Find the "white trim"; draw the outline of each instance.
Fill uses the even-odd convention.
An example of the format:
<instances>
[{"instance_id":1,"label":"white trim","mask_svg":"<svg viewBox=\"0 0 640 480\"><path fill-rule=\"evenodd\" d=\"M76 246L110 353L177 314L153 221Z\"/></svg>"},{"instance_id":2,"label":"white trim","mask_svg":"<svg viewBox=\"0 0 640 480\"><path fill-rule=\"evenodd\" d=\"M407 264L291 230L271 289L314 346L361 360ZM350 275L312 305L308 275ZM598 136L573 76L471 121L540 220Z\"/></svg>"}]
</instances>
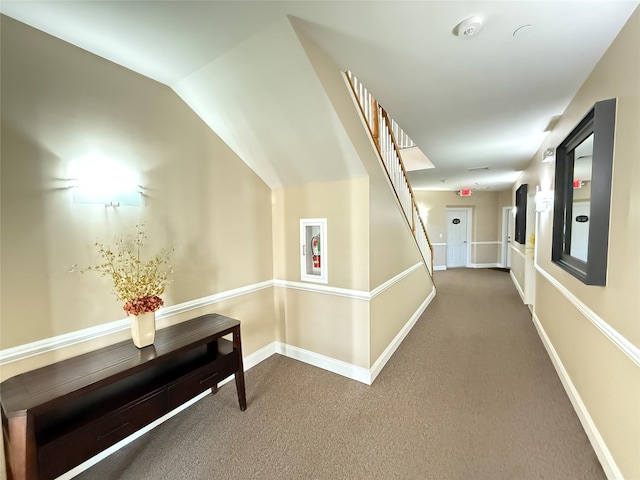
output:
<instances>
[{"instance_id":1,"label":"white trim","mask_svg":"<svg viewBox=\"0 0 640 480\"><path fill-rule=\"evenodd\" d=\"M0 350L0 366L30 357L63 348L86 341L92 340L130 328L130 320L127 318L64 334L2 350ZM273 279L258 283L222 292L205 297L160 309L156 313L156 320L161 319L220 302L239 296L255 292L273 286Z\"/></svg>"},{"instance_id":2,"label":"white trim","mask_svg":"<svg viewBox=\"0 0 640 480\"><path fill-rule=\"evenodd\" d=\"M511 249L524 258L526 257L526 254L513 244L510 244Z\"/></svg>"},{"instance_id":3,"label":"white trim","mask_svg":"<svg viewBox=\"0 0 640 480\"><path fill-rule=\"evenodd\" d=\"M245 286L159 309L156 313L156 320L166 318L192 310L204 307L274 286L334 295L368 301L381 293L423 265L421 261L412 266L380 285L370 292L332 287L326 285L278 280L269 280ZM0 350L0 366L59 349L119 332L130 328L130 320L127 318L60 335L18 346Z\"/></svg>"},{"instance_id":4,"label":"white trim","mask_svg":"<svg viewBox=\"0 0 640 480\"><path fill-rule=\"evenodd\" d=\"M429 295L410 318L376 361L373 366L369 369L351 364L317 353L280 342L275 342L275 352L285 356L332 372L366 384L370 386L386 364L436 295L435 287Z\"/></svg>"},{"instance_id":5,"label":"white trim","mask_svg":"<svg viewBox=\"0 0 640 480\"><path fill-rule=\"evenodd\" d=\"M632 343L600 317L557 280L538 265L536 263L535 268L539 272L597 328L615 345L633 361L636 365L640 367L640 349Z\"/></svg>"},{"instance_id":6,"label":"white trim","mask_svg":"<svg viewBox=\"0 0 640 480\"><path fill-rule=\"evenodd\" d=\"M493 245L495 244L499 245L503 244L499 241L475 241L470 243L473 245Z\"/></svg>"},{"instance_id":7,"label":"white trim","mask_svg":"<svg viewBox=\"0 0 640 480\"><path fill-rule=\"evenodd\" d=\"M445 242L443 243L432 243L431 245L435 247L436 246L447 246L447 243Z\"/></svg>"},{"instance_id":8,"label":"white trim","mask_svg":"<svg viewBox=\"0 0 640 480\"><path fill-rule=\"evenodd\" d=\"M411 317L374 364L370 370L303 349L276 341L243 358L244 372L276 353L295 359L366 384L370 386L435 296L436 292L435 287L430 294ZM209 389L170 412L117 443L60 476L57 480L69 480L76 476L143 435L211 393ZM421 266L422 261L394 277L395 281L388 281L381 285L377 295ZM221 386L232 380L234 376L229 376L217 385Z\"/></svg>"},{"instance_id":9,"label":"white trim","mask_svg":"<svg viewBox=\"0 0 640 480\"><path fill-rule=\"evenodd\" d=\"M419 262L404 271L383 283L377 287L372 290L370 294L370 298L372 299L406 277L419 268L425 264L423 262Z\"/></svg>"},{"instance_id":10,"label":"white trim","mask_svg":"<svg viewBox=\"0 0 640 480\"><path fill-rule=\"evenodd\" d=\"M445 265L435 265L434 267L434 271L442 271L447 270L447 266Z\"/></svg>"},{"instance_id":11,"label":"white trim","mask_svg":"<svg viewBox=\"0 0 640 480\"><path fill-rule=\"evenodd\" d=\"M208 389L180 406L122 440L70 470L57 478L57 480L69 480L75 477L135 440L202 399L211 394L211 390ZM249 355L243 359L244 372L276 353L275 342L272 343ZM217 385L221 386L233 380L235 375L231 375Z\"/></svg>"},{"instance_id":12,"label":"white trim","mask_svg":"<svg viewBox=\"0 0 640 480\"><path fill-rule=\"evenodd\" d=\"M341 296L358 300L362 300L369 301L403 279L417 269L425 264L422 262L418 262L380 285L369 292L358 290L347 289L311 283L295 282L277 279L273 281L274 286L294 289L311 292Z\"/></svg>"},{"instance_id":13,"label":"white trim","mask_svg":"<svg viewBox=\"0 0 640 480\"><path fill-rule=\"evenodd\" d=\"M221 292L208 296L160 309L156 314L156 319L160 319L179 314L192 310L204 307L240 296L255 292L273 286L273 279Z\"/></svg>"},{"instance_id":14,"label":"white trim","mask_svg":"<svg viewBox=\"0 0 640 480\"><path fill-rule=\"evenodd\" d=\"M434 287L429 295L398 333L392 341L374 363L370 370L370 385L374 381L400 345L404 339L408 334L436 295L436 289Z\"/></svg>"},{"instance_id":15,"label":"white trim","mask_svg":"<svg viewBox=\"0 0 640 480\"><path fill-rule=\"evenodd\" d=\"M606 474L608 479L618 479L623 480L623 476L606 444L589 413L562 362L545 331L537 315L533 312L532 319L540 337L552 361L560 379L589 439L600 462Z\"/></svg>"},{"instance_id":16,"label":"white trim","mask_svg":"<svg viewBox=\"0 0 640 480\"><path fill-rule=\"evenodd\" d=\"M524 304L525 302L525 294L518 282L512 270L511 269L510 274L511 278Z\"/></svg>"},{"instance_id":17,"label":"white trim","mask_svg":"<svg viewBox=\"0 0 640 480\"><path fill-rule=\"evenodd\" d=\"M371 296L370 292L328 286L319 284L305 283L277 279L273 281L275 287L281 287L317 293L327 294L346 297L361 300L370 300Z\"/></svg>"},{"instance_id":18,"label":"white trim","mask_svg":"<svg viewBox=\"0 0 640 480\"><path fill-rule=\"evenodd\" d=\"M496 263L470 263L467 268L496 268L500 267L500 264Z\"/></svg>"},{"instance_id":19,"label":"white trim","mask_svg":"<svg viewBox=\"0 0 640 480\"><path fill-rule=\"evenodd\" d=\"M0 350L0 365L3 365L25 359L29 357L41 354L70 346L79 343L106 335L113 334L125 329L130 328L130 319L123 319L56 336L18 346Z\"/></svg>"},{"instance_id":20,"label":"white trim","mask_svg":"<svg viewBox=\"0 0 640 480\"><path fill-rule=\"evenodd\" d=\"M369 370L365 368L356 366L333 358L304 349L279 342L276 342L276 352L290 358L315 366L369 385L371 384L371 375Z\"/></svg>"}]
</instances>

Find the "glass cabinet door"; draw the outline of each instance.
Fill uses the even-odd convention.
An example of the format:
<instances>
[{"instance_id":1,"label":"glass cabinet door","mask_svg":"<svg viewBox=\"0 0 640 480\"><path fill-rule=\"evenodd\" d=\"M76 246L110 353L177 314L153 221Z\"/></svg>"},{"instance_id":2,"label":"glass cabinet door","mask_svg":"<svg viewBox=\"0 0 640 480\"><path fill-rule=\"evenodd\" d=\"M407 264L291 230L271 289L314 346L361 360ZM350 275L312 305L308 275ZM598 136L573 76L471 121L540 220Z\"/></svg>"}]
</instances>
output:
<instances>
[{"instance_id":1,"label":"glass cabinet door","mask_svg":"<svg viewBox=\"0 0 640 480\"><path fill-rule=\"evenodd\" d=\"M301 280L322 283L328 283L327 266L327 221L325 217L320 219L300 219L300 226L301 248Z\"/></svg>"}]
</instances>

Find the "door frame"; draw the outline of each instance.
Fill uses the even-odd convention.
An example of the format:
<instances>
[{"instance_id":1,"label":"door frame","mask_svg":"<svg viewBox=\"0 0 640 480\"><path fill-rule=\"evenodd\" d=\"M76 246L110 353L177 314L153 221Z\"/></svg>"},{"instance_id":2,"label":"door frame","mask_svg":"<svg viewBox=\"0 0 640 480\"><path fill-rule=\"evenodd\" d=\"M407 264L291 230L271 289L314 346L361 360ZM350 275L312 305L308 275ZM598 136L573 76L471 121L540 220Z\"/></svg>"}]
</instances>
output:
<instances>
[{"instance_id":1,"label":"door frame","mask_svg":"<svg viewBox=\"0 0 640 480\"><path fill-rule=\"evenodd\" d=\"M464 267L469 268L471 264L471 247L472 239L473 209L469 207L461 207L453 206L451 207L446 207L446 211L445 213L447 220L447 237L448 237L448 224L449 212L462 211L466 212L466 234L465 236L466 248L465 257L466 255L465 263ZM448 261L448 251L447 253L447 263ZM447 238L447 244L450 239Z\"/></svg>"},{"instance_id":2,"label":"door frame","mask_svg":"<svg viewBox=\"0 0 640 480\"><path fill-rule=\"evenodd\" d=\"M502 256L501 260L502 268L511 268L511 242L506 238L510 237L509 230L510 217L512 217L513 206L502 207L502 237L501 241L502 249Z\"/></svg>"}]
</instances>

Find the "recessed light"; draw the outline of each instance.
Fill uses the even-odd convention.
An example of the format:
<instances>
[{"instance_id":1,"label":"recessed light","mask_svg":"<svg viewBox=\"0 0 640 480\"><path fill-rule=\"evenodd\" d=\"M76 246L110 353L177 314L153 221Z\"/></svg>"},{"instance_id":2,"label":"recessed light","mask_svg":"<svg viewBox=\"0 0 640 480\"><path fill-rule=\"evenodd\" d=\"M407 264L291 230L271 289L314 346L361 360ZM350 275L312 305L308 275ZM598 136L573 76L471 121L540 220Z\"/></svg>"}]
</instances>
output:
<instances>
[{"instance_id":1,"label":"recessed light","mask_svg":"<svg viewBox=\"0 0 640 480\"><path fill-rule=\"evenodd\" d=\"M533 30L533 25L529 24L525 24L515 29L512 36L516 37L516 36L520 38L528 36Z\"/></svg>"}]
</instances>

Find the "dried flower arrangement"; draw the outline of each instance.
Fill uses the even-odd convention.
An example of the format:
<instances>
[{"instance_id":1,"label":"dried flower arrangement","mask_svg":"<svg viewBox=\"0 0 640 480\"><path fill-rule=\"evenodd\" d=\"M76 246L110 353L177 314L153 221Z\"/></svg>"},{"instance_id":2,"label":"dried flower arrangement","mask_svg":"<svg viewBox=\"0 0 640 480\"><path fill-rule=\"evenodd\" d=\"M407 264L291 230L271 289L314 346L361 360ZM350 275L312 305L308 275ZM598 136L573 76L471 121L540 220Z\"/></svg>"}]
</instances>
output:
<instances>
[{"instance_id":1,"label":"dried flower arrangement","mask_svg":"<svg viewBox=\"0 0 640 480\"><path fill-rule=\"evenodd\" d=\"M170 282L169 277L173 272L169 263L170 250L164 248L157 254L146 261L141 259L141 250L147 237L144 232L144 224L137 224L136 228L137 232L133 239L128 242L122 237L118 238L113 248L107 245L97 242L98 253L102 260L101 264L83 269L81 273L88 271L100 272L102 276L110 276L114 286L114 293L119 300L125 302L123 308L129 315L139 315L159 309L164 303L160 297Z\"/></svg>"}]
</instances>

